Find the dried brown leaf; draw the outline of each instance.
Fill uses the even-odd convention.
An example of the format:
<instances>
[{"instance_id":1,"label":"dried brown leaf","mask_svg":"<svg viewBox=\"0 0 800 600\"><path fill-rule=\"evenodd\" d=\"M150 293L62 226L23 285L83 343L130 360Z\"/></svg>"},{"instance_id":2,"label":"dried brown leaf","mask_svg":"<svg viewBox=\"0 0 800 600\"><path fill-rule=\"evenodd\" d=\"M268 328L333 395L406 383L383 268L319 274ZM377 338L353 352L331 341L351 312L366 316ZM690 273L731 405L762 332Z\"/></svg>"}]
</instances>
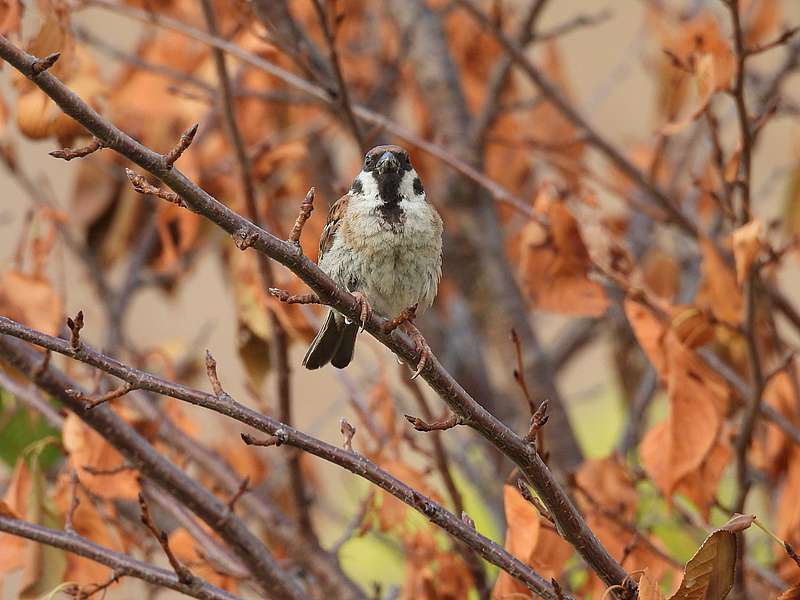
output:
<instances>
[{"instance_id":1,"label":"dried brown leaf","mask_svg":"<svg viewBox=\"0 0 800 600\"><path fill-rule=\"evenodd\" d=\"M730 531L718 530L709 535L685 567L683 580L678 590L668 600L723 600L727 595L732 587L736 560L736 535Z\"/></svg>"},{"instance_id":2,"label":"dried brown leaf","mask_svg":"<svg viewBox=\"0 0 800 600\"><path fill-rule=\"evenodd\" d=\"M732 238L733 240L733 249L736 271L737 284L742 285L749 275L753 264L761 251L762 247L763 224L759 219L755 219L742 226L734 230Z\"/></svg>"},{"instance_id":3,"label":"dried brown leaf","mask_svg":"<svg viewBox=\"0 0 800 600\"><path fill-rule=\"evenodd\" d=\"M520 272L525 287L536 307L542 310L574 315L601 316L610 304L601 284L589 279L591 260L577 222L564 204L550 198L544 189L537 200L537 208L545 213L550 223L549 235L542 243L542 229L540 224L533 221L524 228L520 240L521 255Z\"/></svg>"}]
</instances>

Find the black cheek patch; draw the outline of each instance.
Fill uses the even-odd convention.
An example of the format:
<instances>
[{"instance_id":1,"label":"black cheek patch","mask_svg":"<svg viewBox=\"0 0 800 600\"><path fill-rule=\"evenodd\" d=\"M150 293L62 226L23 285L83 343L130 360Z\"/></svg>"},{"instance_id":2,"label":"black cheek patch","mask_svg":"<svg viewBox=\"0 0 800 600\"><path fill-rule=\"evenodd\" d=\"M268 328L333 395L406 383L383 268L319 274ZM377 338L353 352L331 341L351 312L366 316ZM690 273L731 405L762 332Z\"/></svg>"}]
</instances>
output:
<instances>
[{"instance_id":1,"label":"black cheek patch","mask_svg":"<svg viewBox=\"0 0 800 600\"><path fill-rule=\"evenodd\" d=\"M363 193L363 185L360 179L355 179L351 187L351 191L354 193L359 194Z\"/></svg>"},{"instance_id":2,"label":"black cheek patch","mask_svg":"<svg viewBox=\"0 0 800 600\"><path fill-rule=\"evenodd\" d=\"M414 179L413 184L413 189L415 194L419 196L423 194L424 190L423 186L419 177L418 177Z\"/></svg>"}]
</instances>

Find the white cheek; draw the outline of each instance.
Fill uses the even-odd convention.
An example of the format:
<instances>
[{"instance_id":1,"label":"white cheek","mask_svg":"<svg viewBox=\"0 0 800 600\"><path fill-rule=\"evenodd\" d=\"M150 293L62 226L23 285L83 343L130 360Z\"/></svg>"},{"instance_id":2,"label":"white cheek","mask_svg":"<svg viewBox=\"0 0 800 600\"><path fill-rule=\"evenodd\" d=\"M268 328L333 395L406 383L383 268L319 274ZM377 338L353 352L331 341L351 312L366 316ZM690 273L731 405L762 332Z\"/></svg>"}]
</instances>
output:
<instances>
[{"instance_id":1,"label":"white cheek","mask_svg":"<svg viewBox=\"0 0 800 600\"><path fill-rule=\"evenodd\" d=\"M425 193L417 195L414 189L414 182L419 176L413 168L405 173L399 187L400 195L405 198L409 202L413 203L420 202L425 202Z\"/></svg>"},{"instance_id":2,"label":"white cheek","mask_svg":"<svg viewBox=\"0 0 800 600\"><path fill-rule=\"evenodd\" d=\"M377 183L371 173L363 172L363 171L357 176L362 186L362 194L367 198L379 198L379 192Z\"/></svg>"}]
</instances>

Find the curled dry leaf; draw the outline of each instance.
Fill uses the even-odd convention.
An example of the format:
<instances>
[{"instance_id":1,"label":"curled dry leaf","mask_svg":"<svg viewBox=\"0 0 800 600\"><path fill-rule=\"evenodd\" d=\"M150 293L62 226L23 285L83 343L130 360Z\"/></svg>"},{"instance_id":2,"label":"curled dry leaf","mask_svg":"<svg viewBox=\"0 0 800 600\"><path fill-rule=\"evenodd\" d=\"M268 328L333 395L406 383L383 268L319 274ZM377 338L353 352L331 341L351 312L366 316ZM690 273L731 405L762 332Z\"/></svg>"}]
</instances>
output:
<instances>
[{"instance_id":1,"label":"curled dry leaf","mask_svg":"<svg viewBox=\"0 0 800 600\"><path fill-rule=\"evenodd\" d=\"M732 589L736 560L736 535L730 531L720 529L709 535L697 551L688 562L684 570L684 577L678 590L668 600L723 600Z\"/></svg>"},{"instance_id":2,"label":"curled dry leaf","mask_svg":"<svg viewBox=\"0 0 800 600\"><path fill-rule=\"evenodd\" d=\"M31 327L52 335L57 335L63 321L63 303L61 297L56 291L48 280L40 276L30 275L17 270L10 270L0 275L0 313Z\"/></svg>"},{"instance_id":3,"label":"curled dry leaf","mask_svg":"<svg viewBox=\"0 0 800 600\"><path fill-rule=\"evenodd\" d=\"M755 219L736 229L733 233L733 249L736 271L737 282L742 285L749 275L752 267L760 252L762 247L763 224L760 220Z\"/></svg>"},{"instance_id":4,"label":"curled dry leaf","mask_svg":"<svg viewBox=\"0 0 800 600\"><path fill-rule=\"evenodd\" d=\"M736 59L726 33L718 16L710 10L699 11L693 18L687 20L678 15L667 15L667 9L651 3L648 12L648 22L655 31L660 41L658 51L661 56L661 76L659 82L660 107L665 118L672 121L685 103L690 72L698 85L699 99L716 91L728 89L736 72ZM701 101L694 106L703 106ZM700 62L704 63L700 69Z\"/></svg>"},{"instance_id":5,"label":"curled dry leaf","mask_svg":"<svg viewBox=\"0 0 800 600\"><path fill-rule=\"evenodd\" d=\"M619 457L611 456L606 458L587 460L581 466L576 475L576 498L589 526L615 559L623 561L628 572L646 570L655 582L662 579L671 568L652 548L650 544L658 546L661 542L645 533L633 531L626 524L635 523L638 504L638 495L633 482ZM580 589L583 594L589 593L591 597L601 597L607 586L596 576L591 576L586 585ZM644 541L641 536L648 536Z\"/></svg>"},{"instance_id":6,"label":"curled dry leaf","mask_svg":"<svg viewBox=\"0 0 800 600\"><path fill-rule=\"evenodd\" d=\"M20 34L23 11L23 5L21 0L0 0L0 35L9 37Z\"/></svg>"},{"instance_id":7,"label":"curled dry leaf","mask_svg":"<svg viewBox=\"0 0 800 600\"><path fill-rule=\"evenodd\" d=\"M66 551L36 543L8 534L0 533L0 583L4 580L7 573L22 569L22 580L19 590L19 598L37 598L48 592L62 581L67 564ZM38 462L38 455L34 450L30 457L30 466L25 457L18 458L3 503L21 519L51 528L60 529L62 525L60 516L51 496L46 488L46 480Z\"/></svg>"},{"instance_id":8,"label":"curled dry leaf","mask_svg":"<svg viewBox=\"0 0 800 600\"><path fill-rule=\"evenodd\" d=\"M715 332L714 326L711 322L708 313L693 306L687 306L675 306L672 310L672 318L670 323L672 330L680 341L688 348L695 349L708 343L714 338Z\"/></svg>"},{"instance_id":9,"label":"curled dry leaf","mask_svg":"<svg viewBox=\"0 0 800 600\"><path fill-rule=\"evenodd\" d=\"M756 519L756 515L752 514L736 514L719 529L734 532L734 533L743 531L751 526Z\"/></svg>"},{"instance_id":10,"label":"curled dry leaf","mask_svg":"<svg viewBox=\"0 0 800 600\"><path fill-rule=\"evenodd\" d=\"M783 592L776 600L800 600L800 584L796 584L791 587Z\"/></svg>"},{"instance_id":11,"label":"curled dry leaf","mask_svg":"<svg viewBox=\"0 0 800 600\"><path fill-rule=\"evenodd\" d=\"M628 299L625 310L637 338L651 360L667 390L670 408L669 417L646 433L640 448L642 462L660 490L668 497L679 488L697 502L702 512L709 510L720 477L730 457L730 450L722 435L724 418L727 412L730 399L730 391L722 378L707 366L692 349L681 341L675 329L666 327L650 310Z\"/></svg>"},{"instance_id":12,"label":"curled dry leaf","mask_svg":"<svg viewBox=\"0 0 800 600\"><path fill-rule=\"evenodd\" d=\"M751 47L769 41L770 37L775 33L781 23L784 11L780 0L740 0L740 10L744 18L744 34L746 47Z\"/></svg>"},{"instance_id":13,"label":"curled dry leaf","mask_svg":"<svg viewBox=\"0 0 800 600\"><path fill-rule=\"evenodd\" d=\"M470 590L474 587L473 579L461 556L442 550L438 541L430 528L426 528L404 535L402 541L406 558L406 575L403 587L403 598L418 600L438 600L452 598L468 598Z\"/></svg>"},{"instance_id":14,"label":"curled dry leaf","mask_svg":"<svg viewBox=\"0 0 800 600\"><path fill-rule=\"evenodd\" d=\"M176 558L185 565L190 565L192 573L206 582L236 594L239 588L237 580L233 577L226 574L214 566L202 552L202 548L186 529L181 527L171 532L169 536L170 547ZM208 535L213 535L210 531Z\"/></svg>"},{"instance_id":15,"label":"curled dry leaf","mask_svg":"<svg viewBox=\"0 0 800 600\"><path fill-rule=\"evenodd\" d=\"M74 413L70 412L65 419L62 434L63 445L69 455L69 463L76 471L82 484L101 498L133 500L137 498L140 490L138 483L138 473L131 469L111 474L92 475L83 466L88 466L97 471L107 471L118 468L126 462L123 456L100 435L81 421Z\"/></svg>"},{"instance_id":16,"label":"curled dry leaf","mask_svg":"<svg viewBox=\"0 0 800 600\"><path fill-rule=\"evenodd\" d=\"M530 566L545 579L559 578L567 561L573 555L573 548L561 538L549 522L544 521L535 507L522 497L518 489L514 486L506 484L504 488L504 503L507 523L505 547L510 553ZM495 584L492 595L495 600L511 600L520 596L527 597L530 593L526 586L502 571Z\"/></svg>"},{"instance_id":17,"label":"curled dry leaf","mask_svg":"<svg viewBox=\"0 0 800 600\"><path fill-rule=\"evenodd\" d=\"M657 579L653 578L646 568L645 568L639 581L638 600L664 600L664 596L659 588Z\"/></svg>"},{"instance_id":18,"label":"curled dry leaf","mask_svg":"<svg viewBox=\"0 0 800 600\"><path fill-rule=\"evenodd\" d=\"M702 286L696 301L699 307L708 309L719 320L733 324L740 324L743 316L743 302L742 291L737 283L734 271L729 267L711 241L705 239L700 242L703 257L702 266Z\"/></svg>"},{"instance_id":19,"label":"curled dry leaf","mask_svg":"<svg viewBox=\"0 0 800 600\"><path fill-rule=\"evenodd\" d=\"M794 443L783 430L770 421L762 420L759 423L761 430L754 438L754 446L752 456L753 463L759 468L764 470L774 477L781 477L788 469ZM796 427L800 427L800 415L797 409L800 404L796 389L788 371L782 371L769 379L763 395L763 401L774 409Z\"/></svg>"},{"instance_id":20,"label":"curled dry leaf","mask_svg":"<svg viewBox=\"0 0 800 600\"><path fill-rule=\"evenodd\" d=\"M98 501L104 512L100 510L80 484L76 489L79 503L72 516L72 526L77 534L103 546L119 552L124 550L124 542L116 526L117 514L113 503ZM87 558L69 553L67 557L67 569L63 580L83 584L90 584L104 581L112 575L110 568ZM61 514L66 515L70 509L72 502L72 486L70 482L71 469L63 472L58 481L54 496L55 502Z\"/></svg>"},{"instance_id":21,"label":"curled dry leaf","mask_svg":"<svg viewBox=\"0 0 800 600\"><path fill-rule=\"evenodd\" d=\"M690 124L700 117L706 109L716 89L715 60L713 54L707 53L700 56L694 63L694 72L691 78L696 87L696 98L693 108L684 116L663 126L659 132L663 135L670 136L681 132Z\"/></svg>"},{"instance_id":22,"label":"curled dry leaf","mask_svg":"<svg viewBox=\"0 0 800 600\"><path fill-rule=\"evenodd\" d=\"M538 222L532 221L523 229L520 241L521 253L520 272L523 283L535 306L541 310L574 315L599 316L605 312L609 303L602 286L589 278L591 259L582 237L578 223L563 203L549 197L548 193L544 187L537 200L536 207L547 216L550 226L546 234Z\"/></svg>"},{"instance_id":23,"label":"curled dry leaf","mask_svg":"<svg viewBox=\"0 0 800 600\"><path fill-rule=\"evenodd\" d=\"M0 501L0 516L7 517L16 518L20 518L9 506L5 501Z\"/></svg>"}]
</instances>

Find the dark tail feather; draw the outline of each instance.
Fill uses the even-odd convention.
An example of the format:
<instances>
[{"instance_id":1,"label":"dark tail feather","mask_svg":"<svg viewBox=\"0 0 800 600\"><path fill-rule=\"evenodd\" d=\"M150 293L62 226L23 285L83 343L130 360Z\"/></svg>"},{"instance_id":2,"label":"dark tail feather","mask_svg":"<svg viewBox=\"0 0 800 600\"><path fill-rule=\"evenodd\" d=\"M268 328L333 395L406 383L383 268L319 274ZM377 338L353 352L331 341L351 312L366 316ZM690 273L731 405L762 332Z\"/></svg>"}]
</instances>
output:
<instances>
[{"instance_id":1,"label":"dark tail feather","mask_svg":"<svg viewBox=\"0 0 800 600\"><path fill-rule=\"evenodd\" d=\"M334 311L330 310L327 318L317 335L311 344L303 360L303 366L309 369L317 369L330 362L335 355L342 339L342 330L344 327L344 323L338 324Z\"/></svg>"},{"instance_id":2,"label":"dark tail feather","mask_svg":"<svg viewBox=\"0 0 800 600\"><path fill-rule=\"evenodd\" d=\"M352 323L350 324L345 324L341 333L339 346L331 360L331 364L335 367L341 369L349 365L354 355L354 348L359 328L359 323Z\"/></svg>"}]
</instances>

